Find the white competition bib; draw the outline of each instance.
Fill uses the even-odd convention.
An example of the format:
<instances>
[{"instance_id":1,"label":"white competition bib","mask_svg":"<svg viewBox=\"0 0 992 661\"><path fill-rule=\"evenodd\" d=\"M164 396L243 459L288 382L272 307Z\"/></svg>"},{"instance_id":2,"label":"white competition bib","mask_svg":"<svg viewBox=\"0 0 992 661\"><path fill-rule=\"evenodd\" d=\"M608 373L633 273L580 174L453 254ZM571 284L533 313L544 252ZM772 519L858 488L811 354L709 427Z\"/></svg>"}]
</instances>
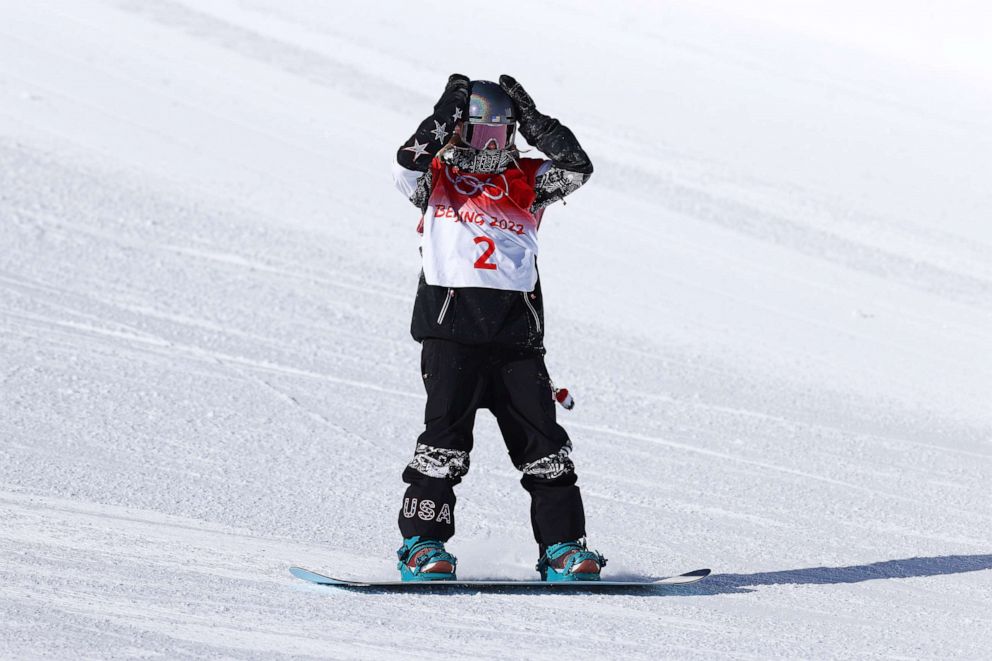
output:
<instances>
[{"instance_id":1,"label":"white competition bib","mask_svg":"<svg viewBox=\"0 0 992 661\"><path fill-rule=\"evenodd\" d=\"M449 287L479 287L515 291L533 291L537 280L536 259L538 253L537 221L528 209L534 198L532 179L522 170L514 168L502 174L465 173L449 167L436 160L432 163L434 185L424 219L423 264L427 284Z\"/></svg>"}]
</instances>

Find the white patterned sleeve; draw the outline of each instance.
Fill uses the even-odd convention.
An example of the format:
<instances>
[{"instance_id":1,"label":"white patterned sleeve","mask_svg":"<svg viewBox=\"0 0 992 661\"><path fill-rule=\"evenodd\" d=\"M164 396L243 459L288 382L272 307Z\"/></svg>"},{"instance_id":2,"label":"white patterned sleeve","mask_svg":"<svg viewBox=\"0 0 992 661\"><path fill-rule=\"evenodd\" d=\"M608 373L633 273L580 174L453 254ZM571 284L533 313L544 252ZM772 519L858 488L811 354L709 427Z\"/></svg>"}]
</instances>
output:
<instances>
[{"instance_id":1,"label":"white patterned sleeve","mask_svg":"<svg viewBox=\"0 0 992 661\"><path fill-rule=\"evenodd\" d=\"M407 169L394 160L392 168L393 179L396 186L412 203L423 211L429 198L432 179L430 168L425 172Z\"/></svg>"},{"instance_id":2,"label":"white patterned sleeve","mask_svg":"<svg viewBox=\"0 0 992 661\"><path fill-rule=\"evenodd\" d=\"M537 172L535 186L536 198L531 208L532 213L544 208L564 198L579 189L590 178L590 174L571 171L555 165L550 161L546 161Z\"/></svg>"}]
</instances>

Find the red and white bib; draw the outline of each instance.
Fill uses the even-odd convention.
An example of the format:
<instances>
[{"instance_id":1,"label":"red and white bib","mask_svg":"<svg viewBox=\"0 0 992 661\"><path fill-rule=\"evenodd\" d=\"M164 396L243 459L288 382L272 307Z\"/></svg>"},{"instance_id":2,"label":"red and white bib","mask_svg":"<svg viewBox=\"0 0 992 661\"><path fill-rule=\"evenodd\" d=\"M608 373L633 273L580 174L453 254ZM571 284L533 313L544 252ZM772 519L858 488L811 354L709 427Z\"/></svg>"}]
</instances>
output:
<instances>
[{"instance_id":1,"label":"red and white bib","mask_svg":"<svg viewBox=\"0 0 992 661\"><path fill-rule=\"evenodd\" d=\"M424 218L423 235L423 265L427 284L449 287L479 287L515 291L533 291L537 280L536 259L538 252L537 231L538 221L529 210L535 198L534 186L535 176L544 161L537 159L520 159L520 168L512 168L501 174L467 173L446 165L436 158L432 163L433 189Z\"/></svg>"}]
</instances>

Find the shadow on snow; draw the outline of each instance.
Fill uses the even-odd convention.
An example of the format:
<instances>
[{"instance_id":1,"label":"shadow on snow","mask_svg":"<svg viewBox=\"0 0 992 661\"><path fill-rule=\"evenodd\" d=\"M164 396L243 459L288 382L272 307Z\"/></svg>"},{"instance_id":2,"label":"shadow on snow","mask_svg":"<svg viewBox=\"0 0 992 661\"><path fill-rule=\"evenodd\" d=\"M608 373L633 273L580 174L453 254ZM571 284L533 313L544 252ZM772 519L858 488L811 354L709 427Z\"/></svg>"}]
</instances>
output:
<instances>
[{"instance_id":1,"label":"shadow on snow","mask_svg":"<svg viewBox=\"0 0 992 661\"><path fill-rule=\"evenodd\" d=\"M752 587L785 584L808 585L857 583L866 581L886 579L923 577L952 574L992 569L992 555L952 555L933 557L919 557L884 561L868 564L839 567L817 567L748 574L715 574L700 583L686 586L676 586L665 590L663 594L678 595L700 595L727 594L753 592Z\"/></svg>"}]
</instances>

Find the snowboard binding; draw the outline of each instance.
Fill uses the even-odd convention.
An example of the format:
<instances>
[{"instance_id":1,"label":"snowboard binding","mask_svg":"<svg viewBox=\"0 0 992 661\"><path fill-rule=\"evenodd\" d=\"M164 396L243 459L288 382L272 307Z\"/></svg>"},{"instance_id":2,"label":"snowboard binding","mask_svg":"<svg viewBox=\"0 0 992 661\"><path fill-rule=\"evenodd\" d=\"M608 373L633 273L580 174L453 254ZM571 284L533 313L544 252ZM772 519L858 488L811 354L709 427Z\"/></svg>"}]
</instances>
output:
<instances>
[{"instance_id":1,"label":"snowboard binding","mask_svg":"<svg viewBox=\"0 0 992 661\"><path fill-rule=\"evenodd\" d=\"M398 567L403 581L451 581L456 580L455 572L457 561L453 555L445 551L443 541L424 539L416 536L404 539L403 544L397 551Z\"/></svg>"},{"instance_id":2,"label":"snowboard binding","mask_svg":"<svg viewBox=\"0 0 992 661\"><path fill-rule=\"evenodd\" d=\"M600 581L600 570L607 564L607 559L597 552L588 550L584 540L562 542L549 546L539 560L536 567L543 581L549 582L572 581Z\"/></svg>"}]
</instances>

